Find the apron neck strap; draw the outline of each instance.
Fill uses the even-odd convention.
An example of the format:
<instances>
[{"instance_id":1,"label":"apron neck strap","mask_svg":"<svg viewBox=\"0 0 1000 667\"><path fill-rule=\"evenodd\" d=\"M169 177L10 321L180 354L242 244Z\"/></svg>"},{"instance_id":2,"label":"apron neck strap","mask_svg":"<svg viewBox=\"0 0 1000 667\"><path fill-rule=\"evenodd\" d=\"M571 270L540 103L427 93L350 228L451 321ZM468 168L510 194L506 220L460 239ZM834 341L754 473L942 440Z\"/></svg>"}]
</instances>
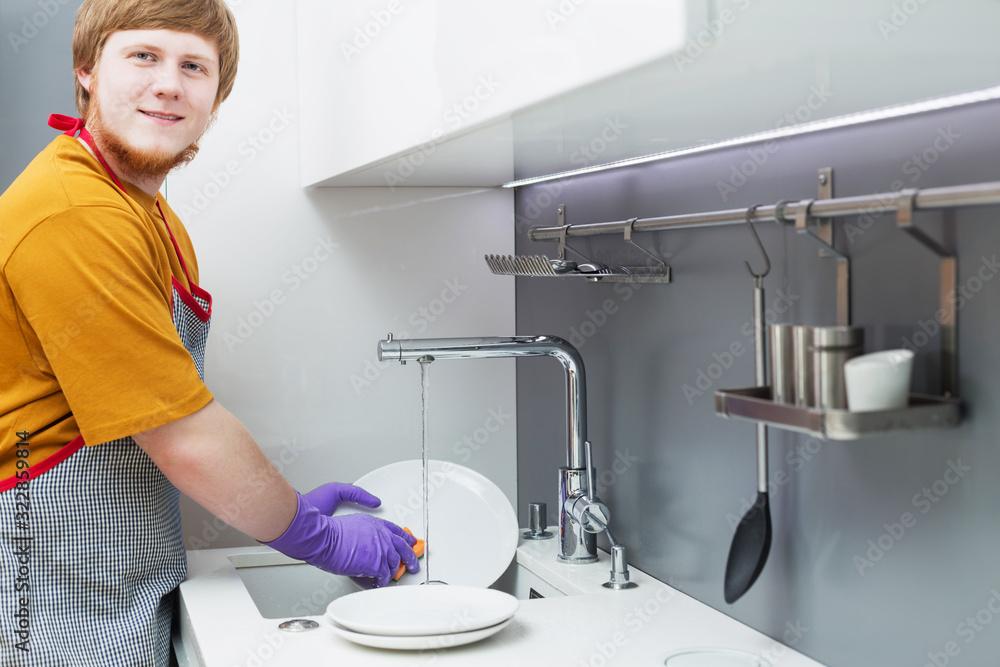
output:
<instances>
[{"instance_id":1,"label":"apron neck strap","mask_svg":"<svg viewBox=\"0 0 1000 667\"><path fill-rule=\"evenodd\" d=\"M64 134L75 138L77 131L79 136L91 149L112 180L125 193L125 188L107 162L98 148L91 134L85 127L85 120L61 114L50 114L48 121L49 126L58 130L62 130ZM167 230L188 283L193 285L183 255L168 223L158 200L155 203L160 216Z\"/></svg>"},{"instance_id":2,"label":"apron neck strap","mask_svg":"<svg viewBox=\"0 0 1000 667\"><path fill-rule=\"evenodd\" d=\"M125 187L111 168L98 148L91 134L85 127L85 120L81 118L76 118L60 114L50 114L48 122L49 126L58 130L64 130L63 134L74 138L79 131L80 137L91 149L114 183L124 192Z\"/></svg>"}]
</instances>

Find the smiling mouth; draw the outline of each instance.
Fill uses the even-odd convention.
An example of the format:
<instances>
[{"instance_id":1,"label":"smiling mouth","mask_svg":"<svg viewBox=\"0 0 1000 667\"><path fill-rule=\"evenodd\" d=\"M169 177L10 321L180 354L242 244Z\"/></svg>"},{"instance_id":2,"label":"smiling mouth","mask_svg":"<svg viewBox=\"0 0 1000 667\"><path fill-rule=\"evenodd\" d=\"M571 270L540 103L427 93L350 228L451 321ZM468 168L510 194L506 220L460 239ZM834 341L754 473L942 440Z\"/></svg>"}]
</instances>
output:
<instances>
[{"instance_id":1,"label":"smiling mouth","mask_svg":"<svg viewBox=\"0 0 1000 667\"><path fill-rule=\"evenodd\" d=\"M183 119L185 117L172 114L168 114L155 112L151 112L139 109L140 112L150 117L162 120L169 121L178 121Z\"/></svg>"}]
</instances>

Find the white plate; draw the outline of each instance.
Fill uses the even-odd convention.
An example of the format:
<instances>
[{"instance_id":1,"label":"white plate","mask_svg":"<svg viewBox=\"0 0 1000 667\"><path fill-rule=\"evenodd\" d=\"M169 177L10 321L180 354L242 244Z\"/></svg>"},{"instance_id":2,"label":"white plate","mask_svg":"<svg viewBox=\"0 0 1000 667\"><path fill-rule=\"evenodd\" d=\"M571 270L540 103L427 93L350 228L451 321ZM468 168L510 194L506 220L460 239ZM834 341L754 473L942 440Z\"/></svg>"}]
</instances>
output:
<instances>
[{"instance_id":1,"label":"white plate","mask_svg":"<svg viewBox=\"0 0 1000 667\"><path fill-rule=\"evenodd\" d=\"M429 470L430 535L427 541L431 578L452 585L488 587L500 577L512 561L518 544L519 531L516 513L506 495L492 482L481 474L459 464L431 459ZM372 510L349 504L341 505L335 515L363 512L378 516L410 529L417 537L424 538L422 463L419 459L396 462L367 473L354 483L382 499L382 506ZM426 557L420 560L421 572L414 574L405 573L398 583L406 586L424 582Z\"/></svg>"},{"instance_id":2,"label":"white plate","mask_svg":"<svg viewBox=\"0 0 1000 667\"><path fill-rule=\"evenodd\" d=\"M448 648L468 644L482 640L499 632L509 625L513 619L508 619L496 625L473 631L439 635L419 636L395 636L373 635L357 633L331 623L334 632L343 638L352 642L370 647L401 650L432 650Z\"/></svg>"},{"instance_id":3,"label":"white plate","mask_svg":"<svg viewBox=\"0 0 1000 667\"><path fill-rule=\"evenodd\" d=\"M463 586L433 585L390 587L366 590L340 597L328 605L326 615L327 620L351 631L368 635L397 636L436 636L475 631L494 626L513 617L519 606L518 600L507 593L490 589Z\"/></svg>"},{"instance_id":4,"label":"white plate","mask_svg":"<svg viewBox=\"0 0 1000 667\"><path fill-rule=\"evenodd\" d=\"M765 659L757 655L734 649L714 648L694 648L682 650L669 656L664 663L668 667L771 667L771 663Z\"/></svg>"}]
</instances>

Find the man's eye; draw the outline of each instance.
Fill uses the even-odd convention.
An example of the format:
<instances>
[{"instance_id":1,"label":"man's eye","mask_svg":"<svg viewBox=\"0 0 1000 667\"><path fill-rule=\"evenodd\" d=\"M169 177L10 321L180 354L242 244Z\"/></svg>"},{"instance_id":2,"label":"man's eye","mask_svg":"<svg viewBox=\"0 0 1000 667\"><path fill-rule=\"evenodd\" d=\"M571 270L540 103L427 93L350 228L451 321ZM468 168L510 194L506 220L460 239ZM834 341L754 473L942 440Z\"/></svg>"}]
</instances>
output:
<instances>
[{"instance_id":1,"label":"man's eye","mask_svg":"<svg viewBox=\"0 0 1000 667\"><path fill-rule=\"evenodd\" d=\"M200 65L196 63L188 63L184 64L187 66L191 66L193 72L194 71L205 71L205 68L204 68Z\"/></svg>"},{"instance_id":2,"label":"man's eye","mask_svg":"<svg viewBox=\"0 0 1000 667\"><path fill-rule=\"evenodd\" d=\"M133 54L133 57L137 57L139 60L147 62L151 60L155 56L148 52L137 52Z\"/></svg>"}]
</instances>

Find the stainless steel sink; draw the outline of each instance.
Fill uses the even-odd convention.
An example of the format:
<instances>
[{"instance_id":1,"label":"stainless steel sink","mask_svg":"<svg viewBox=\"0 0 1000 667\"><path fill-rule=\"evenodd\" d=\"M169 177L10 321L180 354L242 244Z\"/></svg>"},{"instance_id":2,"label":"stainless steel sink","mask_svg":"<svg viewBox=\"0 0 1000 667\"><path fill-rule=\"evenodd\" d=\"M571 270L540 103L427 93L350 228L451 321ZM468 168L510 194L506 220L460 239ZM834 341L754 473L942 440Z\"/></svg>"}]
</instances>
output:
<instances>
[{"instance_id":1,"label":"stainless steel sink","mask_svg":"<svg viewBox=\"0 0 1000 667\"><path fill-rule=\"evenodd\" d=\"M262 617L272 619L298 618L323 615L329 603L341 596L362 590L350 577L331 574L303 562L291 559L277 552L262 552L230 555L229 559ZM543 596L563 595L538 579L512 562L511 566L491 588L509 593L521 599Z\"/></svg>"}]
</instances>

